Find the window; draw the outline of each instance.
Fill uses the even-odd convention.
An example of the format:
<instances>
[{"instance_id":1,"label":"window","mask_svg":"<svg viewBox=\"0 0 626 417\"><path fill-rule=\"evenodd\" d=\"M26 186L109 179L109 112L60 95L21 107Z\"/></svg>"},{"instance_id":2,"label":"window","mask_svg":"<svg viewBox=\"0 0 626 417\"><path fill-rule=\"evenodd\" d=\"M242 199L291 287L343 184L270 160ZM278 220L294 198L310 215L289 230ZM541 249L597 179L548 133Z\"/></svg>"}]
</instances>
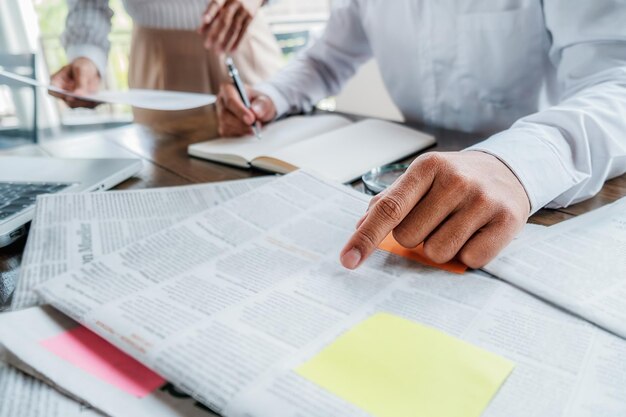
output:
<instances>
[{"instance_id":1,"label":"window","mask_svg":"<svg viewBox=\"0 0 626 417\"><path fill-rule=\"evenodd\" d=\"M38 127L51 128L56 125L55 113L51 112L48 106L35 106L44 96L44 92L3 78L0 82L0 147L9 147L31 142L35 140L39 132ZM27 77L32 77L43 68L37 62L35 52L37 48L37 30L32 29L36 24L35 14L31 4L27 2L19 2L15 0L5 0L0 3L0 66L7 71L14 72Z\"/></svg>"}]
</instances>

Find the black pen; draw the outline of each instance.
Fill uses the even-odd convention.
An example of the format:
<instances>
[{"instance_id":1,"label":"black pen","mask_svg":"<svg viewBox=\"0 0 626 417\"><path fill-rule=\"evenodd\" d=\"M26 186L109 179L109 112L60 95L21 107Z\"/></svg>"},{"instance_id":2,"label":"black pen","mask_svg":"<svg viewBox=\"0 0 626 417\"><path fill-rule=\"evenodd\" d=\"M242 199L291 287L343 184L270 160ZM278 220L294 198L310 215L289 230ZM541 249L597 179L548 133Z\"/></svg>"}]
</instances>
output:
<instances>
[{"instance_id":1,"label":"black pen","mask_svg":"<svg viewBox=\"0 0 626 417\"><path fill-rule=\"evenodd\" d=\"M231 57L226 57L226 64L228 72L239 95L246 108L251 109L251 104L246 92L245 88L239 76L239 73ZM252 126L255 135L260 141L261 137L258 121L256 121Z\"/></svg>"}]
</instances>

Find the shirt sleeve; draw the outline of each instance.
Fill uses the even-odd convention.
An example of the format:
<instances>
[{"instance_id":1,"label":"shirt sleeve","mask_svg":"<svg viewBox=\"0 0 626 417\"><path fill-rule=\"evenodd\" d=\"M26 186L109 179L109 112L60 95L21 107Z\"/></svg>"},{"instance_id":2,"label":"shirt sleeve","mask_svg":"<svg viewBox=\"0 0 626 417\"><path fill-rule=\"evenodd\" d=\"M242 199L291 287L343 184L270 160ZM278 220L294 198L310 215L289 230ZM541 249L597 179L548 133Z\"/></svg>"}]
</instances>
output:
<instances>
[{"instance_id":1,"label":"shirt sleeve","mask_svg":"<svg viewBox=\"0 0 626 417\"><path fill-rule=\"evenodd\" d=\"M348 0L333 8L325 30L320 39L315 42L313 46L300 55L267 82L259 84L255 88L270 97L276 105L278 117L288 113L309 112L319 100L338 93L347 80L352 77L360 65L369 59L372 55L368 40L365 34L359 14L359 8L358 0Z\"/></svg>"},{"instance_id":2,"label":"shirt sleeve","mask_svg":"<svg viewBox=\"0 0 626 417\"><path fill-rule=\"evenodd\" d=\"M626 10L621 0L576 1L574 6L569 0L544 0L544 12L546 27L551 37L550 60L556 66L560 102L555 106L520 119L510 128L468 149L487 152L499 158L515 173L527 191L533 213L545 206L552 208L564 207L591 197L599 191L606 180L626 173L626 24Z\"/></svg>"},{"instance_id":3,"label":"shirt sleeve","mask_svg":"<svg viewBox=\"0 0 626 417\"><path fill-rule=\"evenodd\" d=\"M109 5L107 0L67 0L68 12L65 31L62 36L62 42L66 50L67 57L70 62L79 57L86 57L94 62L102 78L106 74L107 58L110 47L108 36L111 29L111 20L113 12Z\"/></svg>"}]
</instances>

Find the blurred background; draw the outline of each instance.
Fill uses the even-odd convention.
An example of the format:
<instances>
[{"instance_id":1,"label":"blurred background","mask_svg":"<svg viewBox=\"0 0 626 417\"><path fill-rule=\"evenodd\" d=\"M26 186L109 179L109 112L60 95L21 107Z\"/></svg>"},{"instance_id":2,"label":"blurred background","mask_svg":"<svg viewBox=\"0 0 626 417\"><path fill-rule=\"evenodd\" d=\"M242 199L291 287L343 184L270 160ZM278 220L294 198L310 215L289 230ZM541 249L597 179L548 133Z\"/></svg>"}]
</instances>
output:
<instances>
[{"instance_id":1,"label":"blurred background","mask_svg":"<svg viewBox=\"0 0 626 417\"><path fill-rule=\"evenodd\" d=\"M48 83L49 75L66 63L66 57L60 38L64 25L67 9L65 0L3 0L0 4L0 67L32 77L35 73L38 80ZM113 127L133 122L130 107L118 105L103 105L94 110L67 108L62 102L52 99L43 91L0 82L0 148L35 141L43 137L58 135L60 130L66 134ZM332 7L339 5L342 0L277 0L263 10L281 47L285 64L322 34ZM389 99L383 86L375 62L365 66L340 96L326 99L318 105L327 110L337 110L396 120L402 119ZM132 21L125 12L121 0L110 0L110 7L115 11L110 38L111 48L105 85L108 90L127 90L127 79Z\"/></svg>"}]
</instances>

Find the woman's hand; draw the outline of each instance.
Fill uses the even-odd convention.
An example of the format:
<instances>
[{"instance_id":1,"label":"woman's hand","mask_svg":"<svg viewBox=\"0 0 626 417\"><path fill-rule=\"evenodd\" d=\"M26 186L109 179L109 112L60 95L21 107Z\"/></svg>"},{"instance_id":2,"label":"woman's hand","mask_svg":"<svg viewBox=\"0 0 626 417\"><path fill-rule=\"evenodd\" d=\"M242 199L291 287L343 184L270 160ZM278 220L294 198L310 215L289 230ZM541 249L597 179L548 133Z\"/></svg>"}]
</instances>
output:
<instances>
[{"instance_id":1,"label":"woman's hand","mask_svg":"<svg viewBox=\"0 0 626 417\"><path fill-rule=\"evenodd\" d=\"M99 72L95 64L89 58L79 57L69 64L63 67L51 76L51 85L67 91L77 95L85 95L95 93L99 90L101 79ZM68 106L73 108L80 107L95 108L99 103L91 101L86 101L60 93L51 91L50 94L65 101Z\"/></svg>"},{"instance_id":2,"label":"woman's hand","mask_svg":"<svg viewBox=\"0 0 626 417\"><path fill-rule=\"evenodd\" d=\"M264 0L211 0L208 5L202 17L202 22L198 32L203 36L205 48L214 50L219 53L230 53L237 49L247 29Z\"/></svg>"}]
</instances>

